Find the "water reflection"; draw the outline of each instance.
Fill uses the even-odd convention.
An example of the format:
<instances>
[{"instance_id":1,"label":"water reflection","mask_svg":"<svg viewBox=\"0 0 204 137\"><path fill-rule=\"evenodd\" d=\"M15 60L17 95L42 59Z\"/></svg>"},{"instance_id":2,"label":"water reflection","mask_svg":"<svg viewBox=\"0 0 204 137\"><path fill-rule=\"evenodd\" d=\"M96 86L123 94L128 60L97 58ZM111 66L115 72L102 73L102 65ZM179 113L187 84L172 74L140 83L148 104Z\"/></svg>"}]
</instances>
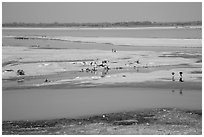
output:
<instances>
[{"instance_id":1,"label":"water reflection","mask_svg":"<svg viewBox=\"0 0 204 137\"><path fill-rule=\"evenodd\" d=\"M178 93L179 91L179 95L183 95L183 89L182 88L177 90L179 90ZM174 93L177 91L174 89L172 89L171 92Z\"/></svg>"},{"instance_id":2,"label":"water reflection","mask_svg":"<svg viewBox=\"0 0 204 137\"><path fill-rule=\"evenodd\" d=\"M183 89L180 89L180 90L179 94L182 95L183 95Z\"/></svg>"}]
</instances>

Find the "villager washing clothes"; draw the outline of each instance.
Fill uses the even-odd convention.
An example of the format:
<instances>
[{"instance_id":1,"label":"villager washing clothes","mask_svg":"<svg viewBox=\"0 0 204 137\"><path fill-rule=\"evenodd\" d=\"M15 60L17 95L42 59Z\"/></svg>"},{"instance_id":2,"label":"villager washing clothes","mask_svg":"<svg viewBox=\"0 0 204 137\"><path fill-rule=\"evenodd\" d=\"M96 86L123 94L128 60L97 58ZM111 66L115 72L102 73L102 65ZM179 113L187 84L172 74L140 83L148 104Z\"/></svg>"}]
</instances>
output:
<instances>
[{"instance_id":1,"label":"villager washing clothes","mask_svg":"<svg viewBox=\"0 0 204 137\"><path fill-rule=\"evenodd\" d=\"M24 70L19 69L18 71L17 69L17 75L25 75L25 74Z\"/></svg>"},{"instance_id":2,"label":"villager washing clothes","mask_svg":"<svg viewBox=\"0 0 204 137\"><path fill-rule=\"evenodd\" d=\"M98 73L95 73L99 70L101 70L101 77L103 77L107 74L110 69L109 65L108 67L108 62L110 61L106 60L102 60L101 63L96 63L98 62L98 58L97 61L93 61L89 63L87 63L91 66L90 67L84 68L82 68L80 72L90 72L96 74ZM83 64L88 64L86 63L88 62L83 62Z\"/></svg>"}]
</instances>

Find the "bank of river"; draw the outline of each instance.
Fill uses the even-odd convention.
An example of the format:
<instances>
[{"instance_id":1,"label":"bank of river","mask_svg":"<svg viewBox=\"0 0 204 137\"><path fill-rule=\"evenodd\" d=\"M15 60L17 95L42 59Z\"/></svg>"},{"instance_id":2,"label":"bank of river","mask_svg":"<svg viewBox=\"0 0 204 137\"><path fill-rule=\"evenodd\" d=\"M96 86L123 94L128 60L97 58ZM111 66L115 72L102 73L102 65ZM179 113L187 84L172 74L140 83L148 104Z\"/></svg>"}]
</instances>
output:
<instances>
[{"instance_id":1,"label":"bank of river","mask_svg":"<svg viewBox=\"0 0 204 137\"><path fill-rule=\"evenodd\" d=\"M160 109L154 109L143 111L138 111L115 113L110 113L86 117L75 119L56 119L52 120L30 121L4 121L2 127L3 135L11 134L28 135L66 135L64 134L71 135L113 135L111 134L124 135L132 134L139 135L155 135L153 134L162 135L202 135L202 110L198 111L180 110L175 108L171 109L162 108Z\"/></svg>"}]
</instances>

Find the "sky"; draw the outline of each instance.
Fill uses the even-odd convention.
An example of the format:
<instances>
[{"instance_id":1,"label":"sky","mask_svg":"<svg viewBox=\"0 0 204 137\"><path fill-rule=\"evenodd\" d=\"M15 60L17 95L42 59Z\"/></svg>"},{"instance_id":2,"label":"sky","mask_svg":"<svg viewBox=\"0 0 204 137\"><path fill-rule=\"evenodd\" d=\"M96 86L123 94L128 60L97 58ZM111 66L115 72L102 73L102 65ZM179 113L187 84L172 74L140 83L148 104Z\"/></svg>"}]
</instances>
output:
<instances>
[{"instance_id":1,"label":"sky","mask_svg":"<svg viewBox=\"0 0 204 137\"><path fill-rule=\"evenodd\" d=\"M77 3L69 2L32 2L34 3L28 2L2 2L2 22L5 23L17 22L34 23L54 23L52 22L67 23L74 22L79 23L92 22L90 23L103 22L108 22L131 21L147 21L168 22L172 22L177 21L181 22L186 21L202 21L202 2L162 2L164 3L156 2L151 3L149 2L110 2L95 2L97 3L89 2L75 2Z\"/></svg>"}]
</instances>

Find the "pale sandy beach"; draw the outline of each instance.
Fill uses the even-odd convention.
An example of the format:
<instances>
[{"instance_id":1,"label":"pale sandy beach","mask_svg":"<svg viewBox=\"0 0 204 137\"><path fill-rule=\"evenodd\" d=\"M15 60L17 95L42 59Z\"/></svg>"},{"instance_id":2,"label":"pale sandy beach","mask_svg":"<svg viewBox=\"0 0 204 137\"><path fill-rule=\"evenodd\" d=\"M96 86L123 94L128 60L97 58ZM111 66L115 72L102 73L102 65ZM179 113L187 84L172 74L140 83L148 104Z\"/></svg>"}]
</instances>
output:
<instances>
[{"instance_id":1,"label":"pale sandy beach","mask_svg":"<svg viewBox=\"0 0 204 137\"><path fill-rule=\"evenodd\" d=\"M110 51L94 50L75 50L69 49L65 50L43 49L36 49L24 47L11 47L3 47L3 59L2 63L7 65L3 66L3 73L2 78L7 79L17 77L16 72L18 69L22 69L26 71L26 76L32 76L45 75L63 72L76 71L80 71L83 69L89 68L91 69L95 66L90 64L92 62L96 62L99 66L103 60L107 60L107 63L111 70L115 70L120 67L127 72L116 74L109 74L105 77L101 79L99 71L96 75L89 78L90 80L95 78L97 79L96 83L99 82L112 82L112 83L121 81L122 83L121 75L127 75L127 77L122 79L127 82L143 82L147 80L155 81L157 79L171 79L171 72L175 71L176 72L182 71L186 74L184 77L186 81L199 81L198 77L201 77L202 73L198 74L190 73L196 71L201 71L201 63L197 62L201 60L201 53L196 53L196 54L181 52L177 53L173 52L166 52L144 51L119 51L115 53ZM148 73L137 73L129 74L128 71L130 69L137 69L140 68L152 68L155 70ZM166 66L172 67L172 69L164 70L166 69L157 70L153 68L161 68ZM191 68L176 68L183 64L191 66ZM186 40L180 40L182 46L186 45ZM188 45L196 43L199 47L202 43L193 42ZM73 79L87 79L79 76ZM159 45L160 41L158 39L158 42L154 41L155 45ZM103 70L103 67L98 67L99 70ZM152 44L151 39L150 42L146 39L146 43L148 42ZM5 71L11 69L14 71ZM141 41L141 45L145 44ZM139 63L135 62L139 59ZM147 76L151 75L151 79Z\"/></svg>"}]
</instances>

